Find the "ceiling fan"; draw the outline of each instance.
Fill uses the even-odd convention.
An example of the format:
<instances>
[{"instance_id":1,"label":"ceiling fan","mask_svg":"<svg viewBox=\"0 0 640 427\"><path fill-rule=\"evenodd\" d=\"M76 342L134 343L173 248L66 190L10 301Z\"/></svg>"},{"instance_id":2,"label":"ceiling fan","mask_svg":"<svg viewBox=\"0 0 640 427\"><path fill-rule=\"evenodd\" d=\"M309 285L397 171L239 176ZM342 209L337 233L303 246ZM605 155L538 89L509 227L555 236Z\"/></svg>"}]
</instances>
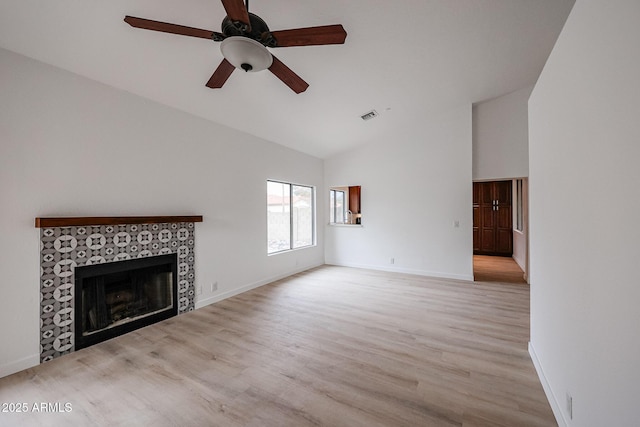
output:
<instances>
[{"instance_id":1,"label":"ceiling fan","mask_svg":"<svg viewBox=\"0 0 640 427\"><path fill-rule=\"evenodd\" d=\"M239 68L247 72L254 72L267 69L295 92L300 93L306 90L310 85L269 52L266 48L338 44L344 44L347 34L342 25L330 25L275 31L270 31L265 21L255 14L248 12L249 1L235 0L221 0L227 15L222 22L222 32L217 32L130 16L125 16L124 21L133 27L193 37L205 38L221 43L221 50L224 58L206 84L210 88L221 88L235 69Z\"/></svg>"}]
</instances>

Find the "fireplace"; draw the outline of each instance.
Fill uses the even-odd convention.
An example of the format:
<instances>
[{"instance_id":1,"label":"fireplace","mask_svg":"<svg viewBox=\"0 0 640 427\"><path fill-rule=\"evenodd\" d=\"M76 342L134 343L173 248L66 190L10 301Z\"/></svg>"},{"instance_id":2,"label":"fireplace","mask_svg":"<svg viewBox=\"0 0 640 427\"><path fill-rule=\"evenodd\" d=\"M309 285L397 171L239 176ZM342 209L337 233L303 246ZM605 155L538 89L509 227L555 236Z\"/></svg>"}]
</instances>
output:
<instances>
[{"instance_id":1,"label":"fireplace","mask_svg":"<svg viewBox=\"0 0 640 427\"><path fill-rule=\"evenodd\" d=\"M164 255L79 267L75 271L75 348L80 349L176 315L178 311L177 296L177 254Z\"/></svg>"},{"instance_id":2,"label":"fireplace","mask_svg":"<svg viewBox=\"0 0 640 427\"><path fill-rule=\"evenodd\" d=\"M98 329L104 329L106 339L175 314L176 309L178 315L195 309L195 223L202 222L202 216L155 216L151 217L37 217L34 225L40 229L40 361L45 362L99 341ZM79 272L89 278L104 273L100 266L129 267L128 261L142 261L142 268L160 269L156 273L151 285L139 284L142 279L134 279L134 285L122 285L123 271L116 271L116 279L106 279L107 287L114 287L114 291L103 290L105 279L90 279L82 298L82 287L76 292L76 274ZM146 263L167 255L172 256L177 266L163 267ZM121 305L145 291L148 300L128 308ZM93 314L83 315L78 309L84 302L93 307ZM167 277L171 277L171 295L167 291ZM152 289L154 280L165 284Z\"/></svg>"}]
</instances>

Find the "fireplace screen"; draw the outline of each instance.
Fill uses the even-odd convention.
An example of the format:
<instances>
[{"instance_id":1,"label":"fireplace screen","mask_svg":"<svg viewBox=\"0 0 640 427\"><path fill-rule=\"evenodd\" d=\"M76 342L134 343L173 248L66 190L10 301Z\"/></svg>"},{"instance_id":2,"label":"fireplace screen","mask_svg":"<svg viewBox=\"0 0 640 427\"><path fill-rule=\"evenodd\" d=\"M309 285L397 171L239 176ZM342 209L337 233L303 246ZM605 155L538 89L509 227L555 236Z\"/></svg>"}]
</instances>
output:
<instances>
[{"instance_id":1,"label":"fireplace screen","mask_svg":"<svg viewBox=\"0 0 640 427\"><path fill-rule=\"evenodd\" d=\"M177 311L176 292L177 288L176 277L176 254L158 256L75 268L76 283L75 326L76 350L176 315Z\"/></svg>"}]
</instances>

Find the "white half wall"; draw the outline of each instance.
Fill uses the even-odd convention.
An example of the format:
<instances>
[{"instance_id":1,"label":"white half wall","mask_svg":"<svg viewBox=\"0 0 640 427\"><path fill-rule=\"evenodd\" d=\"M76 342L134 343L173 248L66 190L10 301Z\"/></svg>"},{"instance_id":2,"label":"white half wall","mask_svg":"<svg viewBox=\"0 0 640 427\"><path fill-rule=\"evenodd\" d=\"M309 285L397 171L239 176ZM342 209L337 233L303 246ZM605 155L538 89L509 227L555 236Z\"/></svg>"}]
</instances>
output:
<instances>
[{"instance_id":1,"label":"white half wall","mask_svg":"<svg viewBox=\"0 0 640 427\"><path fill-rule=\"evenodd\" d=\"M361 185L362 227L343 227L326 225L325 258L327 263L468 280L473 280L472 241L471 121L471 105L466 105L423 120L420 127L408 126L391 135L379 135L378 139L361 148L350 151L325 161L325 188L343 185ZM321 198L325 211L329 210L328 190ZM459 227L453 226L457 220Z\"/></svg>"},{"instance_id":2,"label":"white half wall","mask_svg":"<svg viewBox=\"0 0 640 427\"><path fill-rule=\"evenodd\" d=\"M527 177L529 172L528 163L528 99L533 87L527 87L503 96L479 103L473 106L473 181L494 180Z\"/></svg>"},{"instance_id":3,"label":"white half wall","mask_svg":"<svg viewBox=\"0 0 640 427\"><path fill-rule=\"evenodd\" d=\"M39 343L39 232L33 225L36 216L204 215L204 222L196 224L196 287L203 290L196 303L200 306L324 262L323 233L318 233L318 246L267 257L266 230L266 179L277 179L316 186L319 194L324 194L322 160L201 119L4 50L0 50L0 237L0 337L0 377L38 363ZM318 224L324 223L324 210L318 210Z\"/></svg>"},{"instance_id":4,"label":"white half wall","mask_svg":"<svg viewBox=\"0 0 640 427\"><path fill-rule=\"evenodd\" d=\"M640 208L640 127L638 123L640 116L640 48L640 2L633 0L594 1L577 0L529 101L530 149L530 186L531 346L538 368L560 425L588 427L615 426L637 426L640 391L640 287L638 277L640 230L638 223ZM573 419L569 414L566 404L567 393L573 397Z\"/></svg>"}]
</instances>

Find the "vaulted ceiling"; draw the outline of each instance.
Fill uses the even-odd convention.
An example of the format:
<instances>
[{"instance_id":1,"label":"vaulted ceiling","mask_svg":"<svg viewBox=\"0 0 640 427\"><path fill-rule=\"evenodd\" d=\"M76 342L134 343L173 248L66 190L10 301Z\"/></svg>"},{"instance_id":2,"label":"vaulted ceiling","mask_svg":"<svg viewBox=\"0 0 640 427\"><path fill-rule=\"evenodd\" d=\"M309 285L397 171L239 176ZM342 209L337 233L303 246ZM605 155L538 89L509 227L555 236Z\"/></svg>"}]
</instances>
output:
<instances>
[{"instance_id":1,"label":"vaulted ceiling","mask_svg":"<svg viewBox=\"0 0 640 427\"><path fill-rule=\"evenodd\" d=\"M375 139L380 135L392 135L396 129L414 128L417 135L423 118L450 107L483 101L535 83L575 0L349 0L300 1L288 0L252 0L248 9L265 20L272 31L285 29L342 23L348 34L345 45L278 48L272 52L311 85L299 96L268 72L252 73L234 72L222 89L210 89L204 86L222 58L218 42L132 28L122 20L127 15L218 31L226 12L219 0L1 0L0 5L0 47L28 56L105 84L324 159ZM374 108L380 116L365 122L359 117Z\"/></svg>"}]
</instances>

